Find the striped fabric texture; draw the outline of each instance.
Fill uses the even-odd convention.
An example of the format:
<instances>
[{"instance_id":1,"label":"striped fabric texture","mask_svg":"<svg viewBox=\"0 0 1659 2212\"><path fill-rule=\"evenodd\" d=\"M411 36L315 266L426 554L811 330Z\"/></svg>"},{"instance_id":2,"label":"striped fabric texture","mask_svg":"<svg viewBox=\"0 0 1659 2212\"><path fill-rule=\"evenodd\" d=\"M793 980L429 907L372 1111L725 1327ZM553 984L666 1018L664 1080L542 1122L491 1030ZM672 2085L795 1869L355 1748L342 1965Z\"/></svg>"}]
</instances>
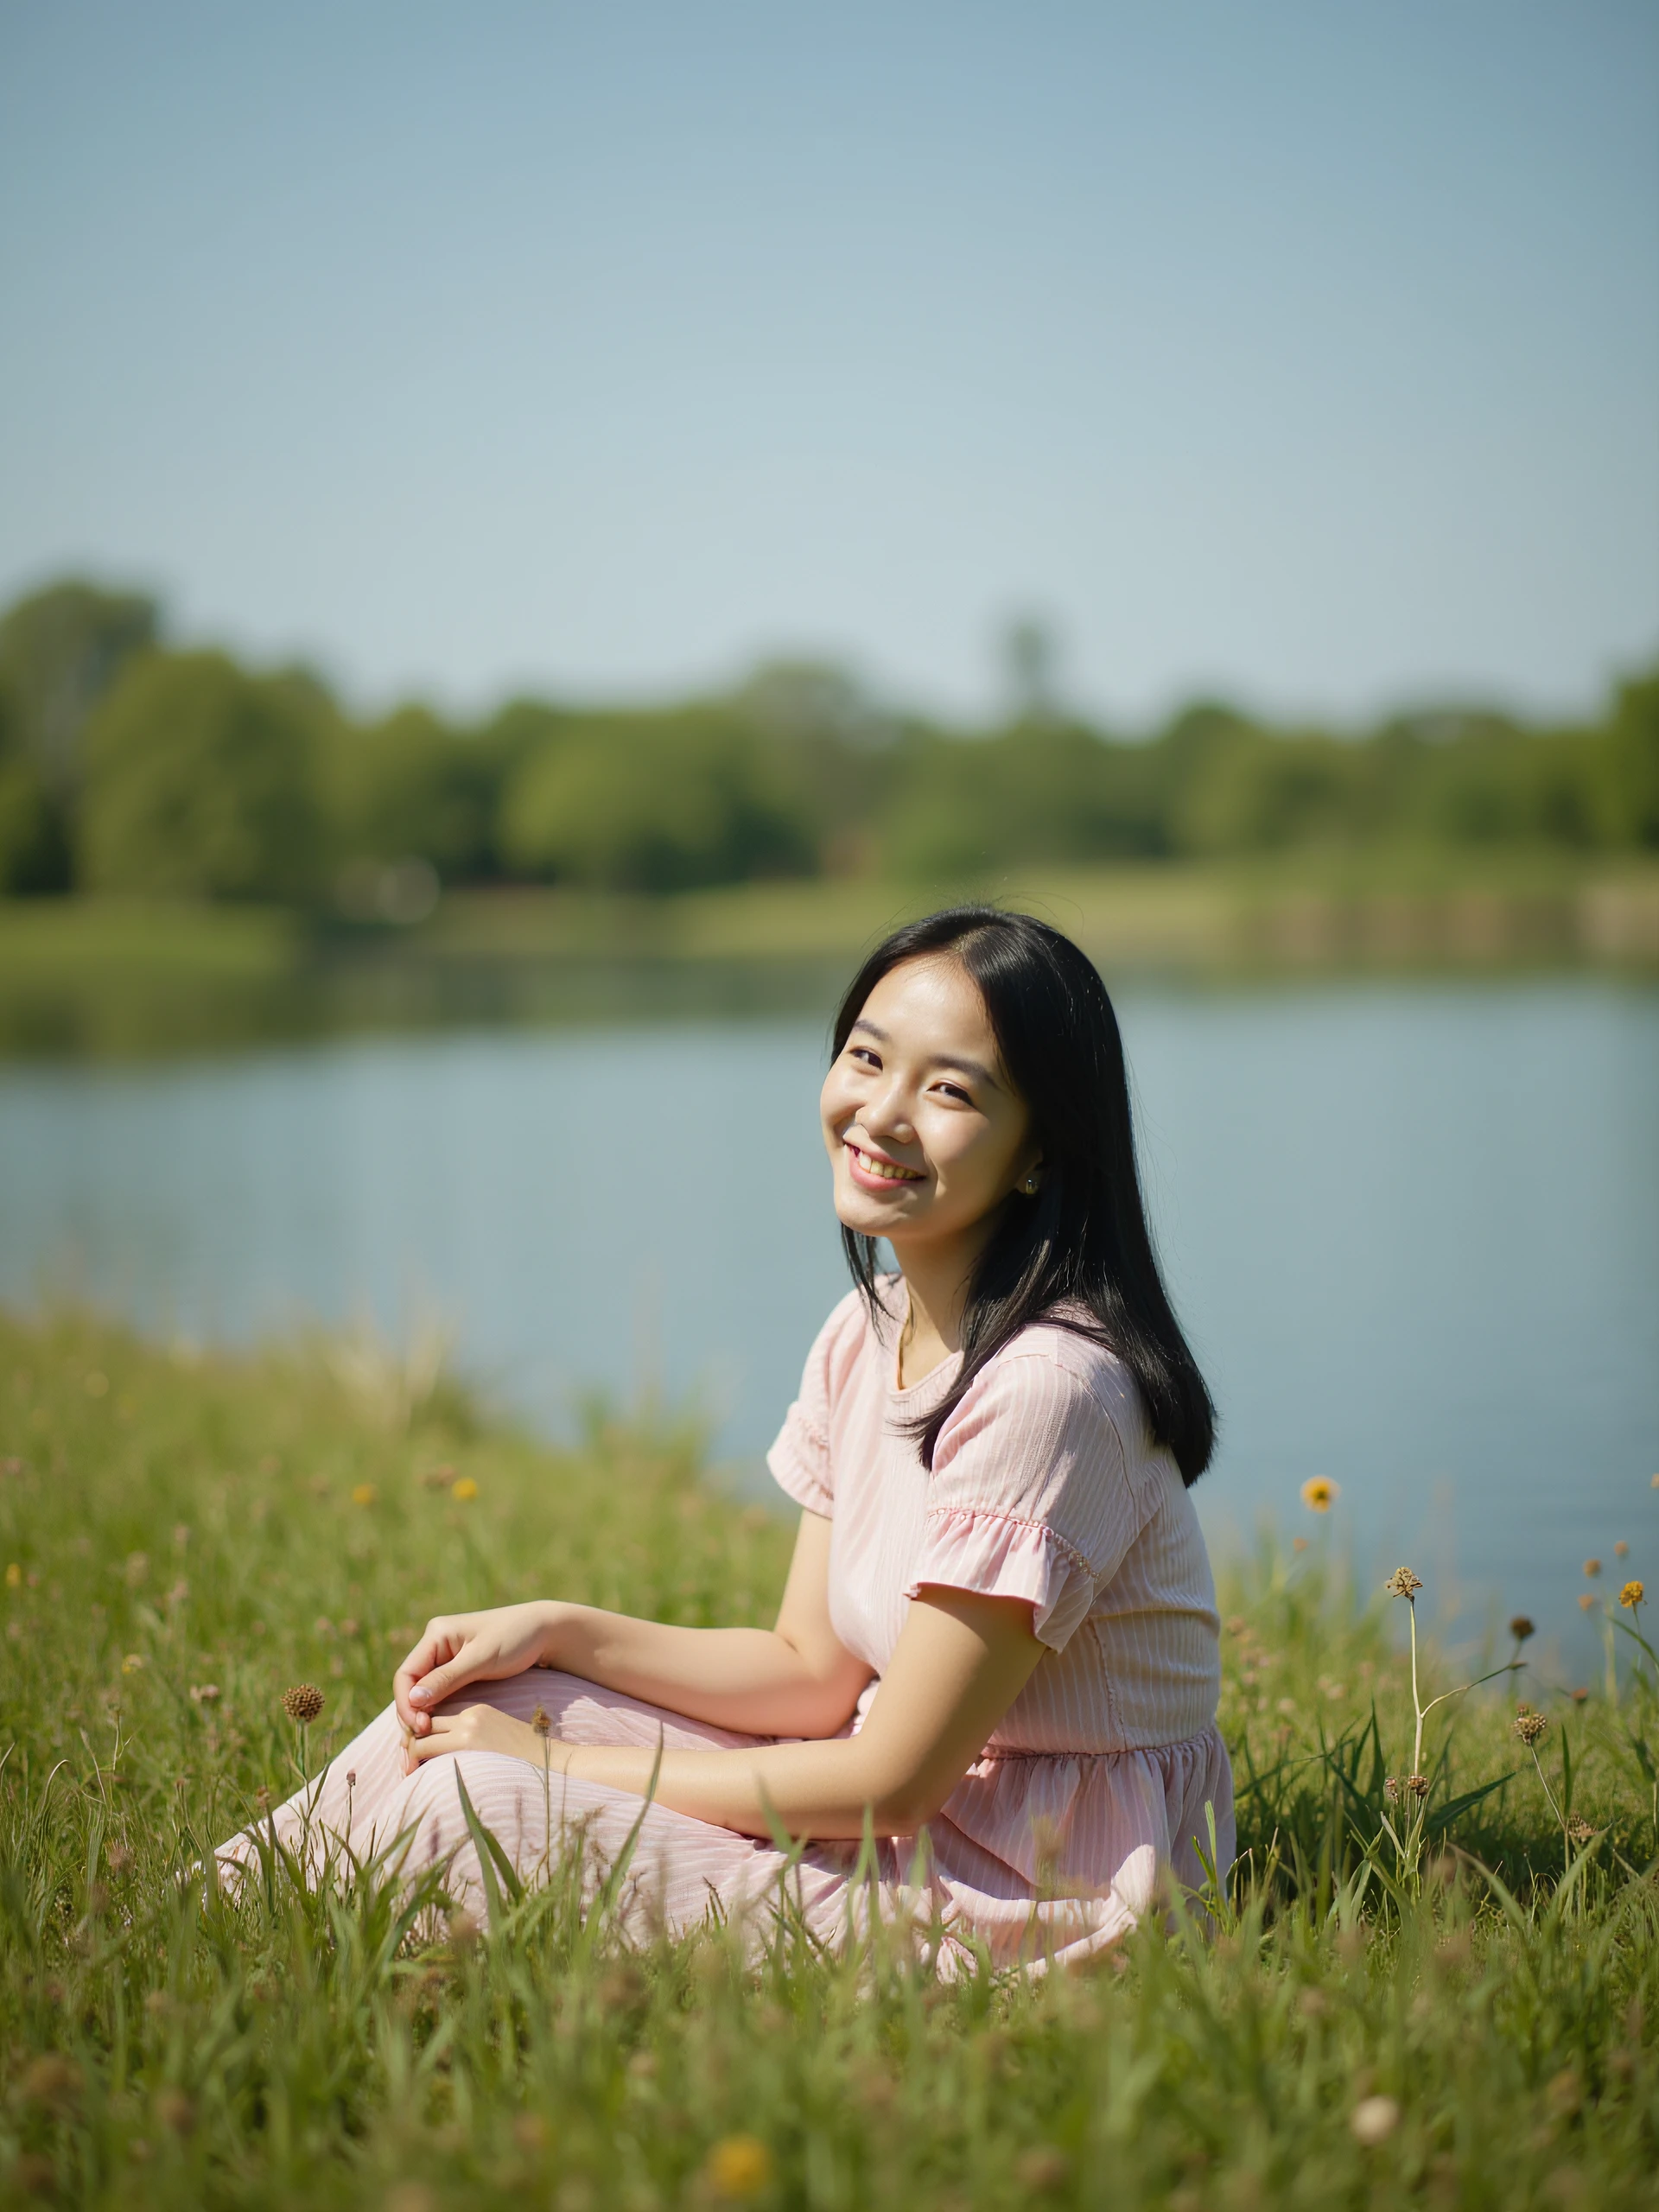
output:
<instances>
[{"instance_id":1,"label":"striped fabric texture","mask_svg":"<svg viewBox=\"0 0 1659 2212\"><path fill-rule=\"evenodd\" d=\"M575 1852L594 1884L639 1822L621 1906L623 1930L635 1940L689 1931L715 1910L760 1940L784 1894L819 1940L839 1945L874 1908L913 1937L943 1976L958 1973L982 1945L997 1965L1065 1963L1109 1946L1156 1903L1168 1878L1199 1888L1212 1836L1223 1873L1234 1853L1231 1772L1214 1719L1219 1678L1218 1625L1207 1557L1190 1499L1167 1454L1151 1444L1135 1383L1113 1356L1057 1326L1030 1327L981 1373L942 1433L930 1474L903 1428L949 1390L954 1362L907 1390L897 1387L892 1343L852 1295L822 1330L769 1464L789 1497L833 1522L830 1602L838 1636L874 1670L850 1730L868 1713L912 1598L931 1585L1028 1599L1046 1656L926 1836L880 1841L873 1888L853 1889L854 1847L815 1844L790 1868L772 1847L654 1805L598 1785L553 1777L516 1758L473 1751L403 1773L401 1729L390 1707L305 1789L267 1817L276 1835L319 1853L331 1837L362 1855L401 1838L409 1871L446 1865L451 1890L482 1910L479 1869L456 1783L528 1880ZM756 1742L558 1673L540 1670L460 1693L455 1707L487 1700L524 1721L543 1706L559 1738L574 1744L725 1748ZM227 1881L255 1857L245 1833L219 1847Z\"/></svg>"},{"instance_id":2,"label":"striped fabric texture","mask_svg":"<svg viewBox=\"0 0 1659 2212\"><path fill-rule=\"evenodd\" d=\"M1029 1599L1046 1654L932 1830L937 1873L961 1917L998 1951L1042 1890L1103 1900L1096 1936L1142 1909L1165 1869L1189 1887L1201 1885L1211 1815L1223 1872L1234 1847L1231 1776L1215 1720L1219 1687L1219 1625L1209 1559L1191 1498L1168 1452L1152 1440L1137 1386L1115 1355L1058 1325L1031 1325L980 1372L940 1433L930 1473L908 1433L949 1395L957 1358L906 1389L896 1381L896 1313L879 1330L856 1293L833 1312L808 1357L800 1393L768 1458L774 1478L796 1503L831 1518L830 1610L838 1637L875 1671L874 1696L912 1598L931 1585Z\"/></svg>"}]
</instances>

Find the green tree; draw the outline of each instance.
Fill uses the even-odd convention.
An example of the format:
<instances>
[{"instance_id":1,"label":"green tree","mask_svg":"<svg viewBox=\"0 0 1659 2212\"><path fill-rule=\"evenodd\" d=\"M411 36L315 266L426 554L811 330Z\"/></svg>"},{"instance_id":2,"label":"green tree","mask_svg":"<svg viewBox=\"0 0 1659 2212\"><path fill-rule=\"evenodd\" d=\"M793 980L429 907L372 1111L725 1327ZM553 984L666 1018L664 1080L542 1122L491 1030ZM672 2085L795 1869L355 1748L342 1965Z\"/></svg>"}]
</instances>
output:
<instances>
[{"instance_id":1,"label":"green tree","mask_svg":"<svg viewBox=\"0 0 1659 2212\"><path fill-rule=\"evenodd\" d=\"M387 862L414 855L428 861L445 881L478 880L497 874L496 835L503 767L501 751L480 735L454 730L424 708L411 705L364 729L344 728L329 751L329 787L334 842L341 861Z\"/></svg>"},{"instance_id":2,"label":"green tree","mask_svg":"<svg viewBox=\"0 0 1659 2212\"><path fill-rule=\"evenodd\" d=\"M502 804L501 842L509 866L524 874L611 889L665 892L760 876L808 873L816 859L811 828L800 819L767 745L696 709L676 716L614 716L571 730L528 753L508 781Z\"/></svg>"},{"instance_id":3,"label":"green tree","mask_svg":"<svg viewBox=\"0 0 1659 2212\"><path fill-rule=\"evenodd\" d=\"M162 896L303 901L319 890L324 861L323 820L318 795L320 754L327 736L316 689L299 678L249 676L220 653L155 654L134 662L88 724L79 829L79 868L89 888Z\"/></svg>"},{"instance_id":4,"label":"green tree","mask_svg":"<svg viewBox=\"0 0 1659 2212\"><path fill-rule=\"evenodd\" d=\"M0 736L0 892L67 889L71 877L73 817L79 782L81 740L88 718L133 657L154 645L160 625L156 603L143 595L111 593L83 582L68 581L30 594L0 616L0 689L6 696L3 736Z\"/></svg>"},{"instance_id":5,"label":"green tree","mask_svg":"<svg viewBox=\"0 0 1659 2212\"><path fill-rule=\"evenodd\" d=\"M63 889L69 880L69 866L62 813L55 805L24 739L24 717L10 689L0 683L0 896Z\"/></svg>"},{"instance_id":6,"label":"green tree","mask_svg":"<svg viewBox=\"0 0 1659 2212\"><path fill-rule=\"evenodd\" d=\"M995 736L972 741L918 727L907 732L882 779L879 827L880 849L888 867L899 874L957 880L1013 863L1084 861L1142 855L1163 849L1165 839L1149 748L1113 743L1081 727L1027 721Z\"/></svg>"},{"instance_id":7,"label":"green tree","mask_svg":"<svg viewBox=\"0 0 1659 2212\"><path fill-rule=\"evenodd\" d=\"M1616 697L1610 735L1610 779L1620 841L1651 849L1659 848L1659 668L1620 687Z\"/></svg>"}]
</instances>

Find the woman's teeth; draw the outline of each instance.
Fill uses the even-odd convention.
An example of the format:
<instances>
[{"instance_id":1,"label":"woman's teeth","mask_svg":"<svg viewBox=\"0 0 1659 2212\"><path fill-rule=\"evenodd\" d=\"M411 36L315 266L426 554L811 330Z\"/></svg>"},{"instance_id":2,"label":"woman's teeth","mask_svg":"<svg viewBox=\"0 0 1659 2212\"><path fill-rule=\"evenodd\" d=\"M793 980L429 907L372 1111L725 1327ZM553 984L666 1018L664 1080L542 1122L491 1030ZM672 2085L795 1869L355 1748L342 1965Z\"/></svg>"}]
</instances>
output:
<instances>
[{"instance_id":1,"label":"woman's teeth","mask_svg":"<svg viewBox=\"0 0 1659 2212\"><path fill-rule=\"evenodd\" d=\"M882 1179L902 1181L924 1179L919 1172L876 1159L855 1146L851 1147L861 1168L869 1174Z\"/></svg>"}]
</instances>

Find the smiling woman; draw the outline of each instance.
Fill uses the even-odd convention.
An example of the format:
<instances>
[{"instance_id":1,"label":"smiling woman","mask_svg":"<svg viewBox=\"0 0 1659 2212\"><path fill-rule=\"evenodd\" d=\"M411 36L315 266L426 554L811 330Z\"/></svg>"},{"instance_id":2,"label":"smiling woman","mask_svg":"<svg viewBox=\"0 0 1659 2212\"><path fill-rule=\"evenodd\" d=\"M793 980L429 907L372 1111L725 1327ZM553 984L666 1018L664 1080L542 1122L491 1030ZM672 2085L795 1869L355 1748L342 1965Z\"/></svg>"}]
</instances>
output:
<instances>
[{"instance_id":1,"label":"smiling woman","mask_svg":"<svg viewBox=\"0 0 1659 2212\"><path fill-rule=\"evenodd\" d=\"M1213 1583L1187 1489L1210 1459L1214 1413L1162 1288L1144 1221L1117 1022L1101 979L1070 941L1031 918L967 907L900 931L870 957L843 1001L821 1103L836 1207L856 1285L822 1329L769 1463L802 1514L793 1561L774 1630L685 1630L553 1600L432 1620L395 1675L393 1705L272 1819L280 1835L342 1836L357 1853L405 1837L410 1871L447 1861L453 1887L476 1890L480 1874L458 1785L527 1875L578 1838L597 1872L637 1829L627 1906L639 1927L689 1928L715 1909L761 1928L785 1879L816 1936L839 1943L858 1923L853 1844L874 1824L876 1900L950 1974L982 1950L998 1964L1079 1958L1114 1942L1150 1906L1166 1877L1197 1889L1212 1843L1224 1876L1232 1850L1231 1775L1214 1721L1220 1669ZM247 1834L220 1848L227 1879L256 1853ZM779 1826L805 1847L793 1864L775 1845ZM898 1257L897 1274L876 1272L880 1239Z\"/></svg>"}]
</instances>

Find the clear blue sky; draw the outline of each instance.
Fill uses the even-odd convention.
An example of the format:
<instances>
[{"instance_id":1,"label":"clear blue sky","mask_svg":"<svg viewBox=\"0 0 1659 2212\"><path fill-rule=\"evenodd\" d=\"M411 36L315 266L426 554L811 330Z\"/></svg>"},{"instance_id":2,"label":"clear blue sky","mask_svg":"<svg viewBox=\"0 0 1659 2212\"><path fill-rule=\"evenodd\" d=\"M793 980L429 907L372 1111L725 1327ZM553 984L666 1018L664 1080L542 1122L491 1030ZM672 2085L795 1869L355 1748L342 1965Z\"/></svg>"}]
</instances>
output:
<instances>
[{"instance_id":1,"label":"clear blue sky","mask_svg":"<svg viewBox=\"0 0 1659 2212\"><path fill-rule=\"evenodd\" d=\"M991 700L996 630L1013 610L1040 610L1065 635L1072 695L1130 725L1201 687L1280 710L1352 716L1423 696L1487 695L1541 710L1592 703L1611 673L1659 650L1659 9L1646 0L1165 4L775 4L289 0L278 9L149 0L0 0L0 595L68 569L159 588L181 629L267 657L302 652L362 699L420 690L467 708L516 688L646 696L728 677L763 653L841 656L891 695L973 711Z\"/></svg>"}]
</instances>

